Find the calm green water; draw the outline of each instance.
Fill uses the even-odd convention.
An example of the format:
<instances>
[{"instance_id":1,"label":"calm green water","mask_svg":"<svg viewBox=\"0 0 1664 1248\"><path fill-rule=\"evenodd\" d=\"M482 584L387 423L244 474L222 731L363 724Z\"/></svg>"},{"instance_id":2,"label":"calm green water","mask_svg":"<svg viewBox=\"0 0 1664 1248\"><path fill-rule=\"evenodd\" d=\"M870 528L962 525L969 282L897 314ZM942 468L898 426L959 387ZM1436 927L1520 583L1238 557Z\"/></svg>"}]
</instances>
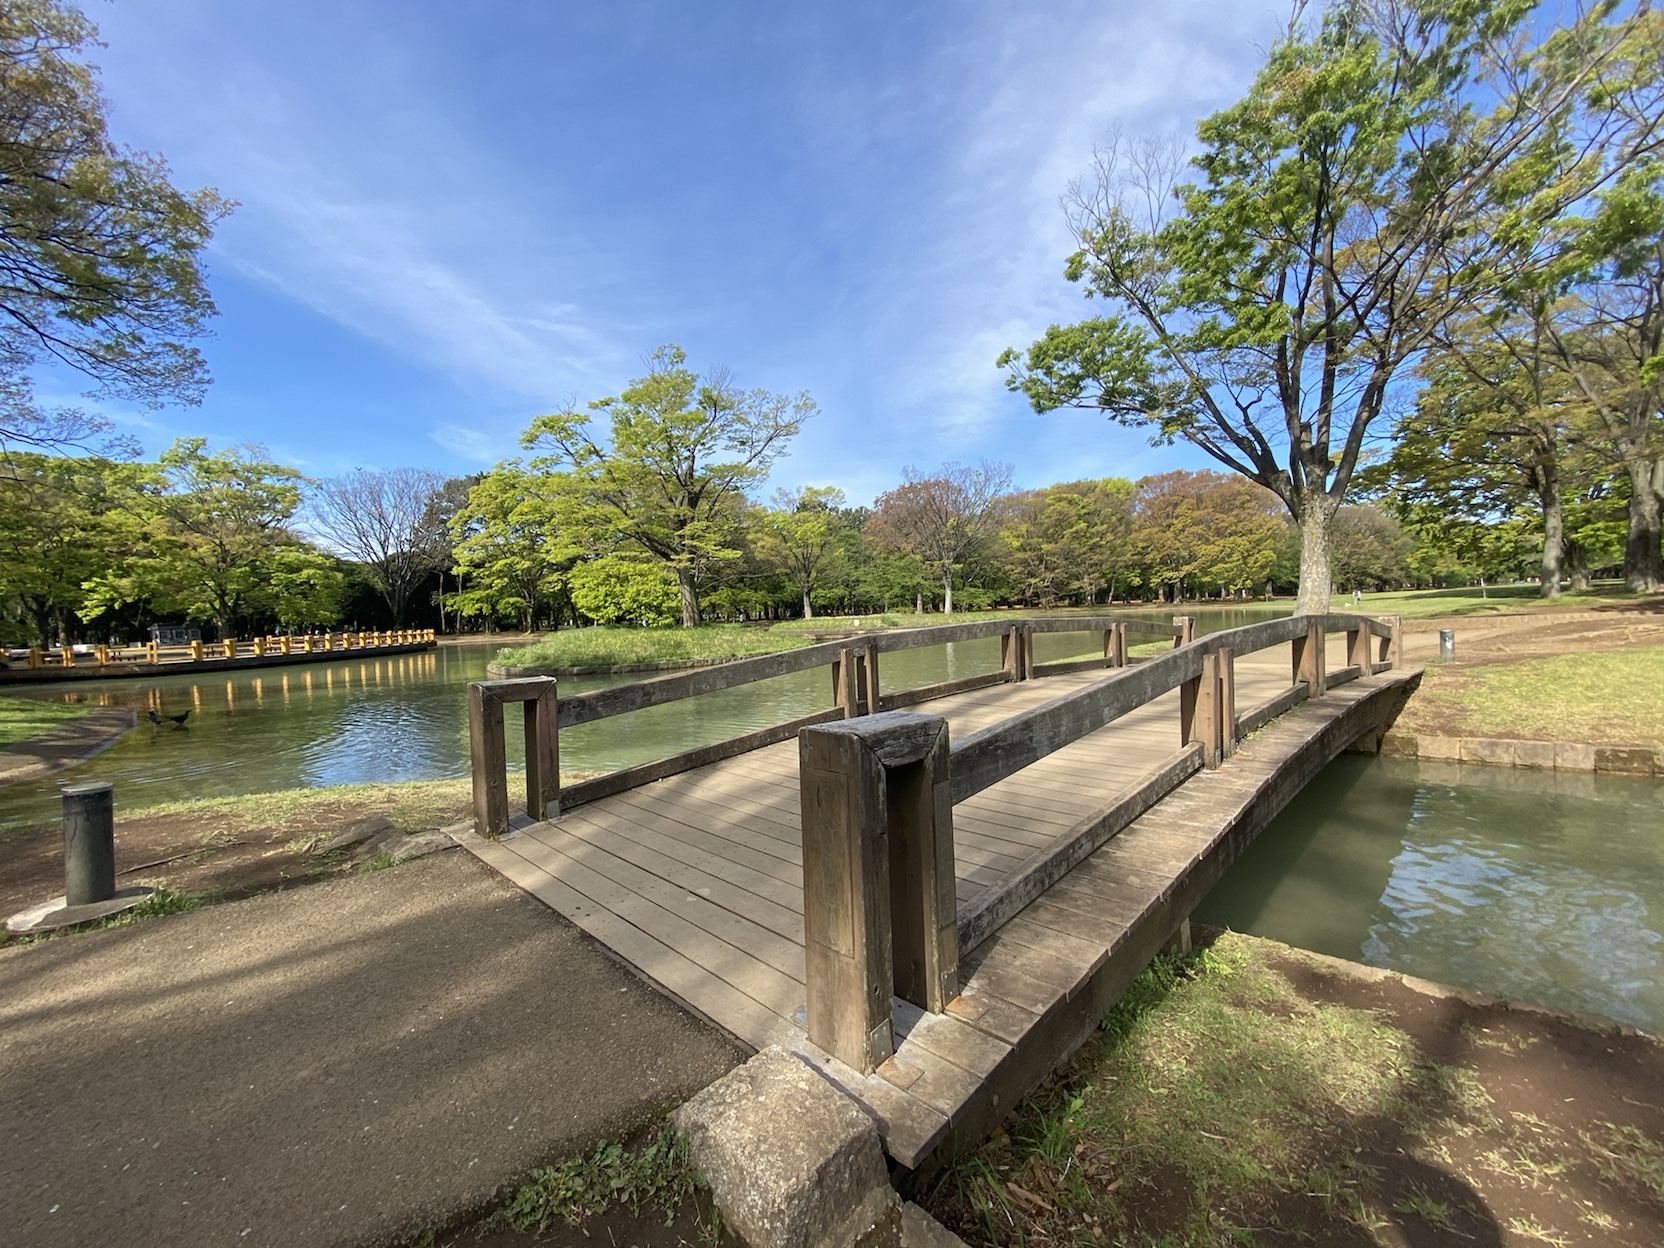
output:
<instances>
[{"instance_id":1,"label":"calm green water","mask_svg":"<svg viewBox=\"0 0 1664 1248\"><path fill-rule=\"evenodd\" d=\"M421 654L242 671L215 678L188 676L88 683L40 691L32 696L135 706L141 726L86 763L37 782L0 788L0 834L58 819L60 783L114 781L118 806L132 811L159 802L331 785L456 777L468 774L465 684L483 678L497 645L447 646ZM821 709L832 702L829 670L822 668L662 706L561 732L562 767L579 771L604 771L646 762ZM890 691L993 671L999 665L997 638L883 655L880 668L882 686ZM1043 663L1094 652L1099 634L1049 634L1036 637L1036 658ZM1267 617L1267 608L1208 612L1198 624L1205 632ZM149 727L144 713L152 708L168 715L191 709L187 731ZM645 677L561 678L563 695ZM512 724L508 733L511 767L522 763L520 735ZM1173 611L1136 614L1170 623Z\"/></svg>"},{"instance_id":2,"label":"calm green water","mask_svg":"<svg viewBox=\"0 0 1664 1248\"><path fill-rule=\"evenodd\" d=\"M1197 912L1197 919L1321 952L1499 996L1605 1016L1664 1035L1664 785L1649 780L1342 756L1303 791L1230 870Z\"/></svg>"}]
</instances>

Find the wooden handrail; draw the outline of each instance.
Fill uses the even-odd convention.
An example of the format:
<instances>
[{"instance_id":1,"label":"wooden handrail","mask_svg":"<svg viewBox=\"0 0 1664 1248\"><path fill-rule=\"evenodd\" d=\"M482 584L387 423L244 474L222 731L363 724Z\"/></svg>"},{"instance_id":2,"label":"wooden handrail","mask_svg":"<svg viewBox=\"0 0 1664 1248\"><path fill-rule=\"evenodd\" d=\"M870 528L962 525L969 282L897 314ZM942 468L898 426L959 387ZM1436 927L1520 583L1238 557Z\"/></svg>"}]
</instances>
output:
<instances>
[{"instance_id":1,"label":"wooden handrail","mask_svg":"<svg viewBox=\"0 0 1664 1248\"><path fill-rule=\"evenodd\" d=\"M883 653L1002 636L1021 626L1031 632L1104 632L1120 625L1125 631L1173 638L1180 632L1175 626L1111 616L1015 618L876 632L667 675L581 694L562 700L559 725L564 728L834 663L843 650L859 645Z\"/></svg>"}]
</instances>

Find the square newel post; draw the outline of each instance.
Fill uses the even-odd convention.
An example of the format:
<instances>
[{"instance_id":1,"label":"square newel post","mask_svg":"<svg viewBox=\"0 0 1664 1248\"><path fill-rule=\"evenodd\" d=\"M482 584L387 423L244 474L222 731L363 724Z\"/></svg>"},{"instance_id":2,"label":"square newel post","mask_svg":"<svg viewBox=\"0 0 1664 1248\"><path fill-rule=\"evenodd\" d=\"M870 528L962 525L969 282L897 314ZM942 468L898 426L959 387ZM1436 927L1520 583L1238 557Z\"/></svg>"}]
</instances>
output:
<instances>
[{"instance_id":1,"label":"square newel post","mask_svg":"<svg viewBox=\"0 0 1664 1248\"><path fill-rule=\"evenodd\" d=\"M878 649L876 642L869 642L859 656L859 689L863 714L877 714L881 709L881 696L879 684Z\"/></svg>"},{"instance_id":2,"label":"square newel post","mask_svg":"<svg viewBox=\"0 0 1664 1248\"><path fill-rule=\"evenodd\" d=\"M1198 676L1180 685L1180 745L1188 745L1194 742L1201 746L1204 765L1211 768L1219 765L1222 754L1222 683L1220 673L1221 664L1218 653L1212 652L1201 655L1201 670Z\"/></svg>"},{"instance_id":3,"label":"square newel post","mask_svg":"<svg viewBox=\"0 0 1664 1248\"><path fill-rule=\"evenodd\" d=\"M1234 755L1238 745L1236 704L1234 681L1234 653L1228 648L1223 648L1215 652L1219 711L1218 716L1220 753L1221 761Z\"/></svg>"},{"instance_id":4,"label":"square newel post","mask_svg":"<svg viewBox=\"0 0 1664 1248\"><path fill-rule=\"evenodd\" d=\"M1292 650L1293 682L1297 684L1304 682L1307 686L1307 696L1312 699L1322 696L1326 690L1326 666L1325 662L1326 636L1324 627L1320 624L1311 624L1304 635L1293 638Z\"/></svg>"},{"instance_id":5,"label":"square newel post","mask_svg":"<svg viewBox=\"0 0 1664 1248\"><path fill-rule=\"evenodd\" d=\"M1391 631L1390 637L1381 638L1380 660L1388 665L1393 670L1400 670L1403 665L1403 617L1395 615L1387 618Z\"/></svg>"},{"instance_id":6,"label":"square newel post","mask_svg":"<svg viewBox=\"0 0 1664 1248\"><path fill-rule=\"evenodd\" d=\"M476 830L481 835L493 839L509 831L504 705L515 701L523 704L527 786L526 813L539 822L559 815L558 695L555 677L534 677L502 681L470 682L468 689L470 750Z\"/></svg>"},{"instance_id":7,"label":"square newel post","mask_svg":"<svg viewBox=\"0 0 1664 1248\"><path fill-rule=\"evenodd\" d=\"M833 703L842 710L845 719L859 716L860 686L857 659L857 651L853 648L841 648L832 665Z\"/></svg>"},{"instance_id":8,"label":"square newel post","mask_svg":"<svg viewBox=\"0 0 1664 1248\"><path fill-rule=\"evenodd\" d=\"M1370 656L1370 646L1371 634L1365 624L1347 630L1346 639L1346 665L1358 667L1361 678L1373 675L1373 666Z\"/></svg>"},{"instance_id":9,"label":"square newel post","mask_svg":"<svg viewBox=\"0 0 1664 1248\"><path fill-rule=\"evenodd\" d=\"M1193 642L1195 638L1195 617L1183 616L1174 616L1173 621L1174 626L1180 630L1174 640L1174 648Z\"/></svg>"},{"instance_id":10,"label":"square newel post","mask_svg":"<svg viewBox=\"0 0 1664 1248\"><path fill-rule=\"evenodd\" d=\"M1023 681L1031 678L1032 656L1032 640L1028 627L1021 623L1012 625L1008 631L1001 635L1002 668L1010 681Z\"/></svg>"},{"instance_id":11,"label":"square newel post","mask_svg":"<svg viewBox=\"0 0 1664 1248\"><path fill-rule=\"evenodd\" d=\"M894 1052L893 995L937 1013L958 993L957 905L952 838L947 721L941 717L892 712L802 729L799 735L808 1039L857 1070L868 1073Z\"/></svg>"}]
</instances>

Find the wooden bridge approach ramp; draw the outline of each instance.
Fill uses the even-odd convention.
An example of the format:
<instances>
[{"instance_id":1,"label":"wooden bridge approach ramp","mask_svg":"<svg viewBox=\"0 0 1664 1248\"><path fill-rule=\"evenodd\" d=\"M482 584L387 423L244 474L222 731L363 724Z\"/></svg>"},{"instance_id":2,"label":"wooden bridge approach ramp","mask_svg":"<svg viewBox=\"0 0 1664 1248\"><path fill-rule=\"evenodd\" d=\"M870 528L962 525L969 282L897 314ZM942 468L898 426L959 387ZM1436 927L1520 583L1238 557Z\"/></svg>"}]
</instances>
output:
<instances>
[{"instance_id":1,"label":"wooden bridge approach ramp","mask_svg":"<svg viewBox=\"0 0 1664 1248\"><path fill-rule=\"evenodd\" d=\"M931 1166L960 1141L976 1141L1085 1038L1151 957L1188 935L1188 915L1238 853L1312 776L1347 747L1374 749L1420 675L1403 665L1399 622L1330 614L1280 619L1196 638L1189 618L1167 626L1110 617L1003 620L868 635L559 699L552 678L481 682L470 687L477 832L461 839L479 858L571 920L679 1002L755 1049L778 1044L796 1052L872 1111L891 1157L908 1170ZM831 666L834 705L818 714L561 790L558 768L559 728L818 665ZM877 673L884 651L998 635L1003 657L1000 671L918 690L881 693ZM510 813L503 755L503 708L522 703L527 739L527 811ZM1093 632L1091 658L1035 665L1035 632ZM1129 640L1172 638L1156 657L1129 658Z\"/></svg>"}]
</instances>

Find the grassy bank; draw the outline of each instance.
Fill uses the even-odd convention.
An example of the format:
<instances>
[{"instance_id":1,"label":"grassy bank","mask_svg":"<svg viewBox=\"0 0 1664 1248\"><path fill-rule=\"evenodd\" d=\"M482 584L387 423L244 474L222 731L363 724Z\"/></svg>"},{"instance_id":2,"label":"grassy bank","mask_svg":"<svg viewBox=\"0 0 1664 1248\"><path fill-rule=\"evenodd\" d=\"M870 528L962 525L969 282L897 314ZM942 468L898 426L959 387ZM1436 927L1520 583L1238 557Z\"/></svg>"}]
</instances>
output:
<instances>
[{"instance_id":1,"label":"grassy bank","mask_svg":"<svg viewBox=\"0 0 1664 1248\"><path fill-rule=\"evenodd\" d=\"M349 821L366 813L384 814L402 829L413 832L435 829L463 818L471 806L471 780L464 778L295 789L229 797L168 802L135 807L122 803L117 818L166 818L199 823L204 827L235 833L257 830L309 827L334 817Z\"/></svg>"},{"instance_id":2,"label":"grassy bank","mask_svg":"<svg viewBox=\"0 0 1664 1248\"><path fill-rule=\"evenodd\" d=\"M667 628L621 628L599 627L562 630L530 645L500 650L498 663L527 667L543 666L560 667L604 666L677 660L734 658L774 652L808 644L807 639L788 631L732 625L708 625L693 629Z\"/></svg>"},{"instance_id":3,"label":"grassy bank","mask_svg":"<svg viewBox=\"0 0 1664 1248\"><path fill-rule=\"evenodd\" d=\"M923 1203L972 1244L1092 1243L1166 1246L1310 1242L1329 1244L1595 1243L1654 1243L1664 1220L1664 1150L1656 1101L1607 1093L1607 1080L1626 1088L1656 1077L1664 1057L1655 1042L1584 1031L1563 1023L1342 977L1283 945L1228 934L1189 961L1161 960L1140 978L1052 1087L1025 1100L993 1137L959 1163Z\"/></svg>"},{"instance_id":4,"label":"grassy bank","mask_svg":"<svg viewBox=\"0 0 1664 1248\"><path fill-rule=\"evenodd\" d=\"M84 716L92 708L91 704L71 704L16 697L0 697L0 747L28 740L62 724L72 722Z\"/></svg>"},{"instance_id":5,"label":"grassy bank","mask_svg":"<svg viewBox=\"0 0 1664 1248\"><path fill-rule=\"evenodd\" d=\"M1429 668L1420 691L1408 703L1398 722L1400 730L1451 736L1496 737L1664 747L1664 700L1657 695L1664 686L1664 646L1640 647L1566 655L1508 663Z\"/></svg>"},{"instance_id":6,"label":"grassy bank","mask_svg":"<svg viewBox=\"0 0 1664 1248\"><path fill-rule=\"evenodd\" d=\"M1496 586L1482 590L1476 587L1365 594L1360 605L1354 608L1350 594L1334 594L1331 608L1337 612L1361 611L1373 615L1400 615L1410 619L1506 612L1582 609L1637 601L1638 596L1624 590L1619 581L1598 584L1589 594L1564 593L1556 600L1541 599L1536 584Z\"/></svg>"}]
</instances>

